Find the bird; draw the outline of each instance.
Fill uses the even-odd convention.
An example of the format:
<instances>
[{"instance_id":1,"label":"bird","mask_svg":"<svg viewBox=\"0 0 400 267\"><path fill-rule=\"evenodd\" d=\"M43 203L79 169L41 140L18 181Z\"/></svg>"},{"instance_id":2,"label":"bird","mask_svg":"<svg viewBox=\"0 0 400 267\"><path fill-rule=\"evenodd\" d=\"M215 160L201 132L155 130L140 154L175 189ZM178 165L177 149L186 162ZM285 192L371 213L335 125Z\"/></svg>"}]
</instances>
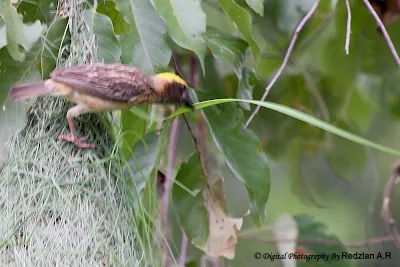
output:
<instances>
[{"instance_id":1,"label":"bird","mask_svg":"<svg viewBox=\"0 0 400 267\"><path fill-rule=\"evenodd\" d=\"M97 63L91 64L76 65L54 69L50 75L50 79L38 82L21 84L13 86L10 91L9 98L15 101L21 101L40 96L48 95L61 96L76 104L67 111L66 118L68 122L70 130L70 135L61 135L58 139L75 144L78 148L94 148L95 144L90 144L86 142L88 136L80 137L77 136L73 121L74 118L86 113L89 113L127 109L139 104L182 104L193 109L193 102L189 95L188 84L180 77L173 73L166 72L160 73L150 76L143 73L138 69L129 65L113 63Z\"/></svg>"}]
</instances>

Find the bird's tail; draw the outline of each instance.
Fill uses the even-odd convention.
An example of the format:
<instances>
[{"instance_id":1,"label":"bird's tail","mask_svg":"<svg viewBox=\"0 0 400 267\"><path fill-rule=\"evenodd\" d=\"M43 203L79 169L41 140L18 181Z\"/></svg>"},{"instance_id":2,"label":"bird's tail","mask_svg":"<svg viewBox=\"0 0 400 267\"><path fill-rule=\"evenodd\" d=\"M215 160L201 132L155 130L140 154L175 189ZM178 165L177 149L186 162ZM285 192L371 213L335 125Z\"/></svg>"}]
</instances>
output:
<instances>
[{"instance_id":1,"label":"bird's tail","mask_svg":"<svg viewBox=\"0 0 400 267\"><path fill-rule=\"evenodd\" d=\"M10 98L15 101L19 101L31 98L48 94L53 92L53 87L51 86L46 86L45 82L43 81L41 82L33 83L29 83L18 85L15 86L11 88L10 94Z\"/></svg>"}]
</instances>

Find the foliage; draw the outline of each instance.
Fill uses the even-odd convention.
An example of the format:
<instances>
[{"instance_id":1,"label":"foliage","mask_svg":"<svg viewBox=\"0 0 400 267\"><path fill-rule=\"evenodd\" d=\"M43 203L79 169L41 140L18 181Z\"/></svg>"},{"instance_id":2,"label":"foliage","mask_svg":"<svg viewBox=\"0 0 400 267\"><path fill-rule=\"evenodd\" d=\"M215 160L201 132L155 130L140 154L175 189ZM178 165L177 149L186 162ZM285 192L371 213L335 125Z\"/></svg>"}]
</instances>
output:
<instances>
[{"instance_id":1,"label":"foliage","mask_svg":"<svg viewBox=\"0 0 400 267\"><path fill-rule=\"evenodd\" d=\"M284 164L289 174L290 193L308 207L324 207L324 190L315 189L329 179L327 187L344 181L351 183L370 169L371 154L367 146L398 157L398 147L372 129L377 121L396 120L400 115L398 82L400 74L384 39L376 30L376 23L361 1L350 1L352 13L350 55L344 53L347 11L344 1L321 1L316 12L300 33L287 67L267 96L268 102L257 102L269 81L281 63L295 28L314 2L310 0L236 0L128 0L99 1L98 9L88 7L83 20L97 47L97 61L118 62L135 66L148 75L167 70L172 71L175 63L186 78L196 86L191 94L199 103L195 107L203 110L187 115L192 125L198 124L203 117L207 127L204 153L209 159L204 162L186 138L179 138L177 155L176 182L172 190L172 203L178 223L172 227L175 232L181 226L193 244L204 251L210 252L209 240L214 240L207 219L211 214L202 190L210 189L210 178L221 177L220 173L226 172L225 181L235 177L247 194L247 199L241 200L250 212L251 223L258 227L268 224L271 181L275 179L271 164ZM25 1L13 6L9 1L1 1L0 6L0 39L4 35L5 40L0 40L0 106L6 102L9 88L14 84L40 76L45 79L59 62L60 56L66 56L71 42L69 25L66 18L54 18L57 1ZM167 162L165 144L170 137L164 119L168 114L161 115L156 107L141 106L118 114L114 128L115 138L125 169L129 170L126 183L127 190L136 191L142 199L132 196L132 202L138 212L137 201L147 201L158 169L165 168ZM308 229L299 232L318 232L318 238L325 229L308 216L296 218L298 225ZM264 106L247 131L241 129L252 108L251 103ZM396 48L400 45L400 21L387 27ZM313 185L308 182L312 172L308 167L316 162L321 179ZM150 208L137 217L142 221L155 221ZM163 122L162 134L158 137L154 132L156 125L149 118ZM224 164L219 165L208 162L222 156ZM229 207L221 208L226 219L231 211ZM315 254L320 252L319 247L306 247ZM189 111L183 108L168 118ZM207 173L207 164L215 168ZM148 152L149 157L142 158L144 151Z\"/></svg>"}]
</instances>

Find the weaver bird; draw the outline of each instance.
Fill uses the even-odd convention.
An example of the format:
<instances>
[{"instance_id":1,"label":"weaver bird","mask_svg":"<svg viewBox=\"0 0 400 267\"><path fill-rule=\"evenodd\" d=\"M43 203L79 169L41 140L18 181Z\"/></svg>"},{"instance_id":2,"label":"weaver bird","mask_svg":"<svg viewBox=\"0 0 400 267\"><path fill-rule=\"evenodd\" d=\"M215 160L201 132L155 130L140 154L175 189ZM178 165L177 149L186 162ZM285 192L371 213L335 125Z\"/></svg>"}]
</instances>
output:
<instances>
[{"instance_id":1,"label":"weaver bird","mask_svg":"<svg viewBox=\"0 0 400 267\"><path fill-rule=\"evenodd\" d=\"M62 135L58 139L72 143L81 148L92 148L96 145L86 143L87 137L77 137L73 122L73 118L85 113L108 111L123 109L128 109L137 104L169 103L174 104L180 103L192 108L193 104L188 91L186 82L178 76L172 73L160 73L150 77L144 74L137 69L131 66L119 64L95 64L91 65L82 65L56 69L51 74L49 79L41 82L24 84L13 86L10 92L10 98L15 101L19 101L43 95L60 95L77 104L68 110L66 117L70 128L70 136Z\"/></svg>"}]
</instances>

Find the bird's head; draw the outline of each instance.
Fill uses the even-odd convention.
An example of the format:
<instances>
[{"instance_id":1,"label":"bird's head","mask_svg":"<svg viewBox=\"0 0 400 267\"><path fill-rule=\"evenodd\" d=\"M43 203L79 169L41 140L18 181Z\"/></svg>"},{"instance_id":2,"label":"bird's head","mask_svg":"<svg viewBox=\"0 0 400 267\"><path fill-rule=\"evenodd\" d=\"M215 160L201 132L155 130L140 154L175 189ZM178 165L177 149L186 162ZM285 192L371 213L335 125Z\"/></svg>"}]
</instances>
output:
<instances>
[{"instance_id":1,"label":"bird's head","mask_svg":"<svg viewBox=\"0 0 400 267\"><path fill-rule=\"evenodd\" d=\"M193 108L193 102L189 95L188 86L186 82L182 78L175 74L171 73L160 73L153 76L153 86L157 93L160 97L160 102L167 103L179 103L183 104L188 107Z\"/></svg>"}]
</instances>

